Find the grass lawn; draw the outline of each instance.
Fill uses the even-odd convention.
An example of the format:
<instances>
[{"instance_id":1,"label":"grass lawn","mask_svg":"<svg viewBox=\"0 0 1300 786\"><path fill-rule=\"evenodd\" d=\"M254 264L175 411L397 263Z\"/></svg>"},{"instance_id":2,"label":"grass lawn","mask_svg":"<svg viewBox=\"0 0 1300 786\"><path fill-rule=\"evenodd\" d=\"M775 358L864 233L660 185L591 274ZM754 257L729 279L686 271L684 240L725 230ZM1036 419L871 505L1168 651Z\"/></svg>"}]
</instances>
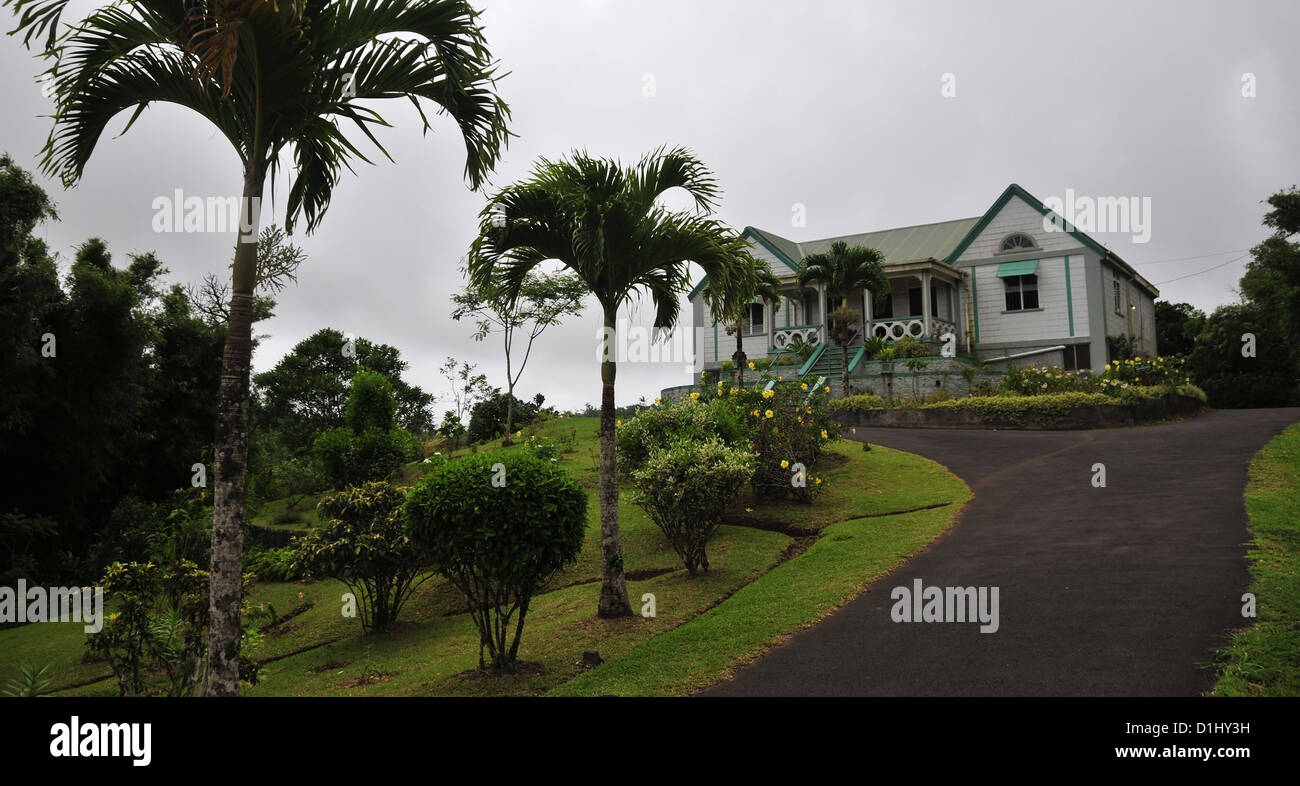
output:
<instances>
[{"instance_id":1,"label":"grass lawn","mask_svg":"<svg viewBox=\"0 0 1300 786\"><path fill-rule=\"evenodd\" d=\"M1249 590L1257 596L1256 624L1237 632L1222 653L1221 675L1210 695L1227 696L1300 696L1300 514L1300 424L1293 424L1272 440L1252 459L1245 499L1253 537L1248 557L1251 563L1252 581Z\"/></svg>"},{"instance_id":2,"label":"grass lawn","mask_svg":"<svg viewBox=\"0 0 1300 786\"><path fill-rule=\"evenodd\" d=\"M929 460L879 447L865 453L857 443L838 442L813 471L830 485L812 506L792 503L758 505L747 497L737 501L708 548L713 571L691 578L657 528L623 491L620 510L629 592L637 611L646 593L655 595L656 616L603 621L594 616L600 577L599 512L596 487L596 418L574 418L546 422L524 430L568 445L558 460L589 493L589 533L578 561L560 574L532 604L519 653L525 667L510 675L478 674L478 639L461 595L440 577L430 579L410 598L395 629L383 635L361 635L359 620L340 616L343 585L336 581L256 584L249 600L254 605L271 604L280 616L300 609L278 629L266 632L256 658L263 663L260 684L243 689L246 695L406 695L681 694L714 682L787 634L813 623L948 528L970 493L962 482ZM77 624L37 624L0 632L0 678L14 676L22 663L50 664L55 691L64 695L116 695L117 687L104 663L81 663L85 636ZM597 650L607 663L588 672L580 662L583 650ZM412 464L401 472L400 484L414 483L427 468ZM258 517L272 519L282 511L263 509ZM520 450L497 445L479 450Z\"/></svg>"}]
</instances>

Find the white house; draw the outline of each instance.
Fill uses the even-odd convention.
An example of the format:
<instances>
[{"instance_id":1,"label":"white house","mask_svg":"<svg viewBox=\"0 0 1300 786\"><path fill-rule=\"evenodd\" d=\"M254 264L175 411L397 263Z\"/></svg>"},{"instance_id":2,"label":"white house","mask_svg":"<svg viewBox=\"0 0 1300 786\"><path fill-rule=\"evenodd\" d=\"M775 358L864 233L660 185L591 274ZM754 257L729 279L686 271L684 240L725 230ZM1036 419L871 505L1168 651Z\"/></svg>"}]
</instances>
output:
<instances>
[{"instance_id":1,"label":"white house","mask_svg":"<svg viewBox=\"0 0 1300 786\"><path fill-rule=\"evenodd\" d=\"M1021 187L1012 183L982 216L798 243L750 226L744 230L756 256L766 259L783 284L783 295L774 314L766 303L753 302L742 330L744 351L752 359L780 353L796 338L825 347L828 340L825 315L836 308L819 284L800 288L796 279L806 256L827 250L836 240L877 249L883 256L892 291L885 307L873 309L873 298L865 290L850 293L850 305L865 315L849 347L860 346L864 335L875 335L893 341L907 335L930 342L952 333L959 349L992 364L1012 362L1099 371L1109 362L1107 336L1135 336L1139 355L1157 353L1154 318L1157 289L1114 253L1080 231L1045 226L1045 217L1055 215ZM735 353L736 343L726 324L715 323L701 294L704 280L689 295L696 332L696 372L717 369ZM838 372L838 352L827 352L816 367ZM862 352L855 352L852 373L866 371Z\"/></svg>"}]
</instances>

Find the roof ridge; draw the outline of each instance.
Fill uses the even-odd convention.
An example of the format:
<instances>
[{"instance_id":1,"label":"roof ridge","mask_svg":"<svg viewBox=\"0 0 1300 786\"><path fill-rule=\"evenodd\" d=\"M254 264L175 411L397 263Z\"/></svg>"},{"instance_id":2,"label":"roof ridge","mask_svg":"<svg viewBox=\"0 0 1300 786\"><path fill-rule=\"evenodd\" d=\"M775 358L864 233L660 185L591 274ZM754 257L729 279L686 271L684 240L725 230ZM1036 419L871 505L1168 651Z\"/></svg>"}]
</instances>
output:
<instances>
[{"instance_id":1,"label":"roof ridge","mask_svg":"<svg viewBox=\"0 0 1300 786\"><path fill-rule=\"evenodd\" d=\"M915 229L942 224L955 223L964 221L979 220L981 216L970 217L929 222L921 224L904 225L883 229L852 233L821 238L798 242L801 251L805 244L822 243L860 235L877 234L911 229Z\"/></svg>"}]
</instances>

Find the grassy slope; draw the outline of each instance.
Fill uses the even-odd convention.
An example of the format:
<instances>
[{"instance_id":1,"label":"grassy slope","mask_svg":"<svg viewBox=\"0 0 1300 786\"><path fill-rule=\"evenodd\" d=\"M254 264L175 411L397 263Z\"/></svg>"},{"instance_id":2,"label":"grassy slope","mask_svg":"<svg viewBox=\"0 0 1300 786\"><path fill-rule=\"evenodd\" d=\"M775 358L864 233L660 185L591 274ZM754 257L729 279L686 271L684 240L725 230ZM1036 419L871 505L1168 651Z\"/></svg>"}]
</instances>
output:
<instances>
[{"instance_id":1,"label":"grassy slope","mask_svg":"<svg viewBox=\"0 0 1300 786\"><path fill-rule=\"evenodd\" d=\"M1210 695L1235 696L1300 696L1300 513L1300 424L1291 425L1267 444L1252 460L1245 500L1253 536L1249 553L1252 579L1250 590L1257 600L1257 624L1236 632L1224 651L1220 677Z\"/></svg>"},{"instance_id":2,"label":"grassy slope","mask_svg":"<svg viewBox=\"0 0 1300 786\"><path fill-rule=\"evenodd\" d=\"M550 691L579 676L575 692L606 679L599 692L676 693L713 681L781 635L816 620L951 525L959 504L884 518L882 514L965 500L970 492L938 464L878 447L865 454L855 443L839 443L816 471L830 486L812 507L790 503L757 506L748 498L737 501L729 520L746 526L723 526L708 547L714 570L706 576L689 578L658 530L624 492L620 508L630 594L637 609L644 593L655 594L657 617L602 621L593 616L600 572L599 538L588 536L578 562L558 576L547 593L534 600L521 647L521 659L543 667L489 680L464 674L477 665L477 636L458 593L439 577L426 582L411 599L395 632L378 636L359 636L359 622L340 616L341 582L329 581L256 585L250 599L254 605L269 603L282 615L306 601L314 604L278 632L268 633L256 657L265 661L262 683L244 691L249 695L380 695L535 694ZM105 664L81 664L84 636L77 625L32 625L0 633L0 676L13 675L21 662L52 663L54 686L74 695L117 695ZM595 418L552 421L529 430L554 439L572 433L575 448L559 460L589 491L591 529L597 531ZM642 662L659 649L678 647L684 662L673 668L671 657L633 681L611 680L624 656ZM780 565L794 539L785 533L756 528L783 524L824 531L823 538L795 559ZM609 663L586 675L578 661L587 649L598 650ZM686 637L645 648L676 628ZM402 483L418 480L419 465L404 469Z\"/></svg>"}]
</instances>

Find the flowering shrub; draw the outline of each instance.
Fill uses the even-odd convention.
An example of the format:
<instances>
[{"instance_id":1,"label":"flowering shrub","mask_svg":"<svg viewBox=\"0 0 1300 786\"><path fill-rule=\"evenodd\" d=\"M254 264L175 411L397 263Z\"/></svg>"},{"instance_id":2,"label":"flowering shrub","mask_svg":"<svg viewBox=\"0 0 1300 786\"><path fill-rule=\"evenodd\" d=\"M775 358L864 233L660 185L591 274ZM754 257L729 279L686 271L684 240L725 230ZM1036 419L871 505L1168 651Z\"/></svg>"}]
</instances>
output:
<instances>
[{"instance_id":1,"label":"flowering shrub","mask_svg":"<svg viewBox=\"0 0 1300 786\"><path fill-rule=\"evenodd\" d=\"M716 437L704 442L680 441L667 448L655 451L641 468L631 474L638 493L635 500L663 532L692 575L710 568L705 546L721 523L725 508L736 498L744 484L755 472L754 454L726 445Z\"/></svg>"},{"instance_id":2,"label":"flowering shrub","mask_svg":"<svg viewBox=\"0 0 1300 786\"><path fill-rule=\"evenodd\" d=\"M1107 367L1101 378L1103 383L1110 382L1107 388L1118 387L1115 383L1133 385L1148 386L1165 385L1171 388L1192 383L1185 370L1185 359L1180 357L1167 357L1145 358L1140 356L1135 358L1113 361Z\"/></svg>"},{"instance_id":3,"label":"flowering shrub","mask_svg":"<svg viewBox=\"0 0 1300 786\"><path fill-rule=\"evenodd\" d=\"M553 440L535 435L531 435L525 441L525 448L536 457L542 460L549 461L555 461L559 453L559 447Z\"/></svg>"},{"instance_id":4,"label":"flowering shrub","mask_svg":"<svg viewBox=\"0 0 1300 786\"><path fill-rule=\"evenodd\" d=\"M1039 395L1078 392L1084 393L1099 392L1097 381L1089 371L1064 371L1058 367L1039 367L1032 364L1023 368L1013 364L1008 366L1005 374L998 387L998 393L1017 395Z\"/></svg>"},{"instance_id":5,"label":"flowering shrub","mask_svg":"<svg viewBox=\"0 0 1300 786\"><path fill-rule=\"evenodd\" d=\"M806 503L825 488L823 482L807 473L821 455L828 442L839 437L839 426L831 417L826 404L828 387L813 389L809 383L782 382L769 390L753 389L728 391L716 406L730 408L743 425L751 448L756 455L757 465L751 482L755 490L765 496L791 496ZM796 477L794 464L802 464L806 472L802 477Z\"/></svg>"}]
</instances>

